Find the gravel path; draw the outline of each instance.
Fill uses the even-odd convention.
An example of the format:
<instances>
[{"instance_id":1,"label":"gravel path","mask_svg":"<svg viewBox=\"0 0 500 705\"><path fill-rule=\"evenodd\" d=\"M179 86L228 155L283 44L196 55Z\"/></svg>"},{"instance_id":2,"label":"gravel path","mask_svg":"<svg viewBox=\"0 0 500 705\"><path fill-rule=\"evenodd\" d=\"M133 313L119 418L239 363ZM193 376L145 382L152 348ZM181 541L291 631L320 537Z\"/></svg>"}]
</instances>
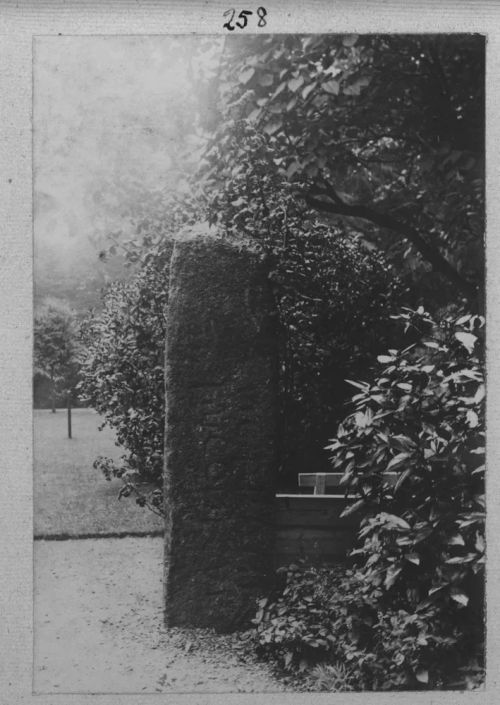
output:
<instances>
[{"instance_id":1,"label":"gravel path","mask_svg":"<svg viewBox=\"0 0 500 705\"><path fill-rule=\"evenodd\" d=\"M207 630L183 629L165 629L162 622L162 538L108 538L35 542L35 622L34 693L58 693L233 692L281 692L286 687L274 678L267 664L257 662L243 640L236 635L218 635Z\"/></svg>"}]
</instances>

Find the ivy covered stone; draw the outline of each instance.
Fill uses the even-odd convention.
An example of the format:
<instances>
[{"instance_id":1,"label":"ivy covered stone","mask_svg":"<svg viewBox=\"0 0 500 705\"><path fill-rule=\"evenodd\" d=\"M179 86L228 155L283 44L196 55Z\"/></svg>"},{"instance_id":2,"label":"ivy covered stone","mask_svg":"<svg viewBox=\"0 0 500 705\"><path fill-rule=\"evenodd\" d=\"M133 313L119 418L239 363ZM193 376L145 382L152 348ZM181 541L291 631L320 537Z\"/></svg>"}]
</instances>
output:
<instances>
[{"instance_id":1,"label":"ivy covered stone","mask_svg":"<svg viewBox=\"0 0 500 705\"><path fill-rule=\"evenodd\" d=\"M165 549L165 615L167 624L212 627L223 632L236 629L250 616L256 597L272 580L273 515L278 413L277 376L276 317L266 263L258 249L240 241L236 243L208 234L196 234L176 242L171 264L167 325L166 369L166 410L165 495L166 532Z\"/></svg>"}]
</instances>

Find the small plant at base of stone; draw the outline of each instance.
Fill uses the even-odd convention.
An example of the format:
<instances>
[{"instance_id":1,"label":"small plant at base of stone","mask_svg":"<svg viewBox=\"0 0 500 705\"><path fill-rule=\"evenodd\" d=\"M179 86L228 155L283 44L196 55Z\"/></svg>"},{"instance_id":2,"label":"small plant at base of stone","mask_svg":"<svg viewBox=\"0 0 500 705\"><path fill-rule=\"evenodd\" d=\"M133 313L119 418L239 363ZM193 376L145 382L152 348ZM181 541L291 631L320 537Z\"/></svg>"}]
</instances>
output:
<instances>
[{"instance_id":1,"label":"small plant at base of stone","mask_svg":"<svg viewBox=\"0 0 500 705\"><path fill-rule=\"evenodd\" d=\"M332 692L351 692L357 690L354 677L349 668L343 662L336 662L332 664L324 663L319 664L313 668L308 678L309 690L315 691Z\"/></svg>"}]
</instances>

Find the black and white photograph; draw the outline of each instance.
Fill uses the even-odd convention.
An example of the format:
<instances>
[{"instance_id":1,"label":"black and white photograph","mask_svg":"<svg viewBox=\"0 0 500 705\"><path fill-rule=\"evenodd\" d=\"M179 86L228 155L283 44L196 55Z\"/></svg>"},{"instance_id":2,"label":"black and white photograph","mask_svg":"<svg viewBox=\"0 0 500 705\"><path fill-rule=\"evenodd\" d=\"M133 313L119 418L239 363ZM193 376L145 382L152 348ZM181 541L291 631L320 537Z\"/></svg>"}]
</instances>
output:
<instances>
[{"instance_id":1,"label":"black and white photograph","mask_svg":"<svg viewBox=\"0 0 500 705\"><path fill-rule=\"evenodd\" d=\"M224 35L34 36L33 46L34 319L33 323L34 533L33 693L304 693L464 691L485 687L485 35L478 33L273 34L268 32L266 8L224 13Z\"/></svg>"}]
</instances>

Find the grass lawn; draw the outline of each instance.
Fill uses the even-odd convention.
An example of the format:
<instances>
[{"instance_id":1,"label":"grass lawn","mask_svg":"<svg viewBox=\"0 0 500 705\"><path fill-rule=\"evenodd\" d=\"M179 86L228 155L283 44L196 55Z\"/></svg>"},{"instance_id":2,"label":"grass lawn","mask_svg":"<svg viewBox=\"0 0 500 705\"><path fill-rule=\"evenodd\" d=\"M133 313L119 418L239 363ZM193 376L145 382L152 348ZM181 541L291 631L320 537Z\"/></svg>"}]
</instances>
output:
<instances>
[{"instance_id":1,"label":"grass lawn","mask_svg":"<svg viewBox=\"0 0 500 705\"><path fill-rule=\"evenodd\" d=\"M163 530L163 521L148 510L137 506L133 498L116 499L123 482L117 479L107 482L101 472L92 467L94 459L101 454L118 460L123 451L115 445L114 433L108 427L99 433L98 429L101 419L92 409L76 409L72 411L72 439L68 439L66 410L60 409L54 414L49 410L34 410L34 526L35 536L68 536L131 533Z\"/></svg>"}]
</instances>

